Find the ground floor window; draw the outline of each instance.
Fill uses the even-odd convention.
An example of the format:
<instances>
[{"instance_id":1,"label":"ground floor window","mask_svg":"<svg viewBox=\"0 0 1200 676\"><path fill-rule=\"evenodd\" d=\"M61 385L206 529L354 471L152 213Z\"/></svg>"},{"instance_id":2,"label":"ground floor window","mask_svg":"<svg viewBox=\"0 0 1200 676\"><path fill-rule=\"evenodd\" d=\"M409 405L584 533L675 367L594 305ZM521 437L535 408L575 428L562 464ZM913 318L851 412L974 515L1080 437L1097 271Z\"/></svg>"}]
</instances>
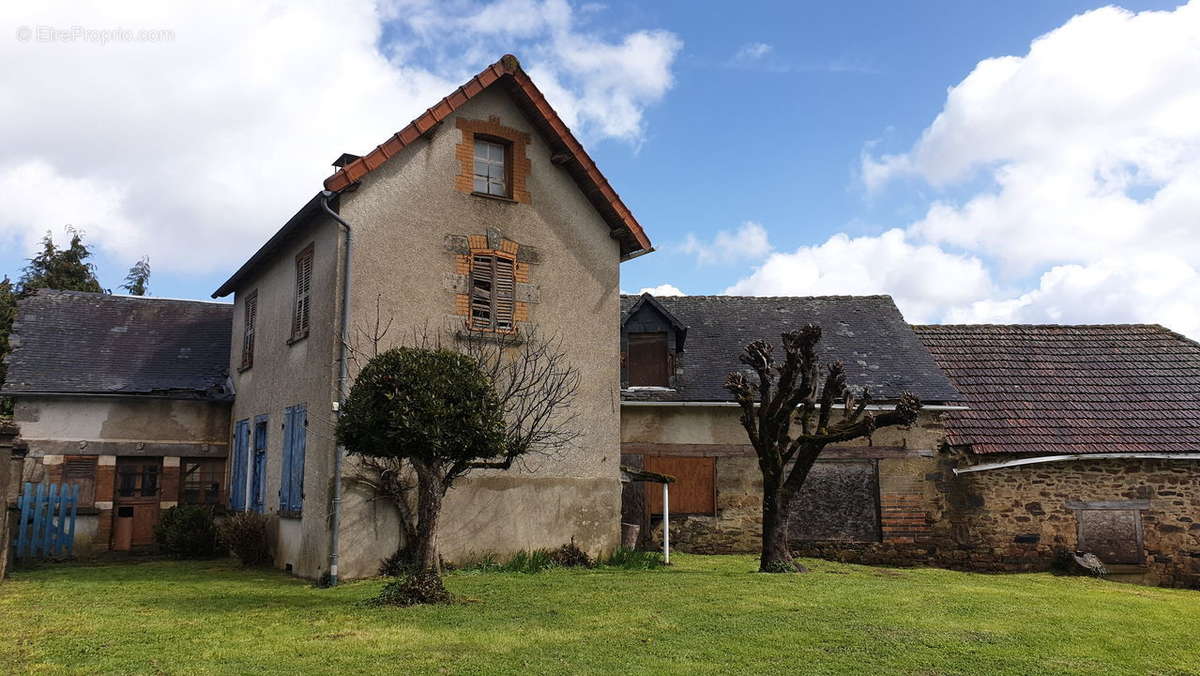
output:
<instances>
[{"instance_id":1,"label":"ground floor window","mask_svg":"<svg viewBox=\"0 0 1200 676\"><path fill-rule=\"evenodd\" d=\"M181 463L181 474L179 503L193 505L215 505L224 504L223 480L225 472L225 460L219 459L184 459Z\"/></svg>"},{"instance_id":2,"label":"ground floor window","mask_svg":"<svg viewBox=\"0 0 1200 676\"><path fill-rule=\"evenodd\" d=\"M664 456L644 456L644 470L669 475L677 480L669 486L669 509L671 514L689 515L715 515L715 457ZM662 486L656 483L645 483L646 501L651 515L661 515L663 511Z\"/></svg>"}]
</instances>

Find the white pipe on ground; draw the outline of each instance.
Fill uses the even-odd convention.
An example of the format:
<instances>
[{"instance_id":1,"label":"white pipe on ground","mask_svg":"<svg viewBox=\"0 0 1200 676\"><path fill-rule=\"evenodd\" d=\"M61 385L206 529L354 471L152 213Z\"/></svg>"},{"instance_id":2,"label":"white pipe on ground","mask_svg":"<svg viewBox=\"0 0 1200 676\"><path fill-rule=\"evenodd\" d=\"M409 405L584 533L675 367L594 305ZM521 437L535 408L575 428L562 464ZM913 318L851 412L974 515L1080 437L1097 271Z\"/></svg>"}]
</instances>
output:
<instances>
[{"instance_id":1,"label":"white pipe on ground","mask_svg":"<svg viewBox=\"0 0 1200 676\"><path fill-rule=\"evenodd\" d=\"M664 563L670 564L669 508L669 483L663 482L663 545Z\"/></svg>"}]
</instances>

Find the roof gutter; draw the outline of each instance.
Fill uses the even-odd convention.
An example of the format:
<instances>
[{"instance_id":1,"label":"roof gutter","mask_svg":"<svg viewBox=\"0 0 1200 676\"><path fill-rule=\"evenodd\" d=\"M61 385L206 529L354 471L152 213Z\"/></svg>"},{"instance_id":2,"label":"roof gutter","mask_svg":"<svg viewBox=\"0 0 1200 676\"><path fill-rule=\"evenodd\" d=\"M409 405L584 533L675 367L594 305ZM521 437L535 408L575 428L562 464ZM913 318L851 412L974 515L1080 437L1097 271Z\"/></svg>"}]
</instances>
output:
<instances>
[{"instance_id":1,"label":"roof gutter","mask_svg":"<svg viewBox=\"0 0 1200 676\"><path fill-rule=\"evenodd\" d=\"M655 247L651 246L650 248L640 250L621 257L619 262L625 262L652 253L656 251Z\"/></svg>"},{"instance_id":2,"label":"roof gutter","mask_svg":"<svg viewBox=\"0 0 1200 676\"><path fill-rule=\"evenodd\" d=\"M327 189L320 193L321 208L344 228L344 240L341 283L341 309L339 321L339 366L338 399L333 406L333 412L336 420L348 394L348 369L347 354L348 330L350 314L349 305L351 278L350 270L352 243L352 226L330 207L329 200L337 195ZM336 586L338 581L340 512L342 499L341 470L342 458L345 452L344 448L339 442L335 447L333 475L333 494L330 533L329 576L330 586Z\"/></svg>"},{"instance_id":3,"label":"roof gutter","mask_svg":"<svg viewBox=\"0 0 1200 676\"><path fill-rule=\"evenodd\" d=\"M955 475L1035 464L1083 460L1106 459L1152 459L1175 460L1200 460L1200 453L1167 453L1145 452L1128 452L1124 453L1092 453L1059 455L1024 458L992 463L984 463L968 467L952 469Z\"/></svg>"},{"instance_id":4,"label":"roof gutter","mask_svg":"<svg viewBox=\"0 0 1200 676\"><path fill-rule=\"evenodd\" d=\"M651 401L623 400L620 406L641 407L739 407L738 402L724 401ZM923 406L921 410L930 411L960 411L971 410L967 405L941 405L932 404ZM866 406L866 410L877 411L893 411L896 405L878 404L871 404Z\"/></svg>"}]
</instances>

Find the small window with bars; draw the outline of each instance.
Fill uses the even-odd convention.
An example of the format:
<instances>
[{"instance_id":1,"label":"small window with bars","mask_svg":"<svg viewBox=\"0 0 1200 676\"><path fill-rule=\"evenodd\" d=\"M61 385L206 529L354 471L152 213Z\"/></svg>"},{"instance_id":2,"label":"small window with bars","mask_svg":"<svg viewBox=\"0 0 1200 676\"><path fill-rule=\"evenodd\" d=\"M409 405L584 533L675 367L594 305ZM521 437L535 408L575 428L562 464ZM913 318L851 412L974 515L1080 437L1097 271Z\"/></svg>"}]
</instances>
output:
<instances>
[{"instance_id":1,"label":"small window with bars","mask_svg":"<svg viewBox=\"0 0 1200 676\"><path fill-rule=\"evenodd\" d=\"M470 285L470 327L474 330L502 332L510 332L514 330L515 289L515 261L511 257L493 252L472 254Z\"/></svg>"},{"instance_id":2,"label":"small window with bars","mask_svg":"<svg viewBox=\"0 0 1200 676\"><path fill-rule=\"evenodd\" d=\"M292 341L300 340L308 335L310 323L311 305L311 284L313 265L313 247L310 245L296 257L296 282L295 301L291 337Z\"/></svg>"},{"instance_id":3,"label":"small window with bars","mask_svg":"<svg viewBox=\"0 0 1200 676\"><path fill-rule=\"evenodd\" d=\"M250 369L253 363L256 317L257 313L257 291L253 291L247 296L244 306L244 323L241 370Z\"/></svg>"},{"instance_id":4,"label":"small window with bars","mask_svg":"<svg viewBox=\"0 0 1200 676\"><path fill-rule=\"evenodd\" d=\"M474 191L478 193L505 197L509 197L508 185L507 144L476 137L474 151Z\"/></svg>"},{"instance_id":5,"label":"small window with bars","mask_svg":"<svg viewBox=\"0 0 1200 676\"><path fill-rule=\"evenodd\" d=\"M182 473L179 500L180 504L197 505L217 505L224 504L223 482L225 471L225 462L221 459L186 459L182 461Z\"/></svg>"}]
</instances>

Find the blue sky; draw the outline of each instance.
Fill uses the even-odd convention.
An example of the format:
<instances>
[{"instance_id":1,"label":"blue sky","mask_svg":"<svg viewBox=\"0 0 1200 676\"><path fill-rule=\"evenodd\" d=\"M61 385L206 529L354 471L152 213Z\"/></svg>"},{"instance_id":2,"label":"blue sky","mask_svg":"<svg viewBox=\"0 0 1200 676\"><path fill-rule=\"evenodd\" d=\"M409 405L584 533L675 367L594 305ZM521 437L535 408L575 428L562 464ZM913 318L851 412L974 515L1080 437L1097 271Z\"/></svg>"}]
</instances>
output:
<instances>
[{"instance_id":1,"label":"blue sky","mask_svg":"<svg viewBox=\"0 0 1200 676\"><path fill-rule=\"evenodd\" d=\"M101 282L114 289L137 256L151 254L154 295L204 298L317 188L329 160L344 150L364 152L505 50L518 54L651 235L659 251L622 266L623 290L669 285L689 294L891 293L912 321L1151 321L1200 332L1200 320L1186 318L1199 277L1193 224L1179 218L1197 203L1200 132L1186 118L1200 10L1162 2L1122 2L1119 10L1081 2L746 3L644 2L569 3L564 0L312 2L268 4L230 20L231 4L98 3L0 10L7 36L25 26L111 26L170 29L171 40L113 42L14 40L0 43L0 57L24 67L0 76L7 131L0 131L0 188L18 200L0 220L0 269L16 275L41 232L79 224L97 247Z\"/></svg>"}]
</instances>

